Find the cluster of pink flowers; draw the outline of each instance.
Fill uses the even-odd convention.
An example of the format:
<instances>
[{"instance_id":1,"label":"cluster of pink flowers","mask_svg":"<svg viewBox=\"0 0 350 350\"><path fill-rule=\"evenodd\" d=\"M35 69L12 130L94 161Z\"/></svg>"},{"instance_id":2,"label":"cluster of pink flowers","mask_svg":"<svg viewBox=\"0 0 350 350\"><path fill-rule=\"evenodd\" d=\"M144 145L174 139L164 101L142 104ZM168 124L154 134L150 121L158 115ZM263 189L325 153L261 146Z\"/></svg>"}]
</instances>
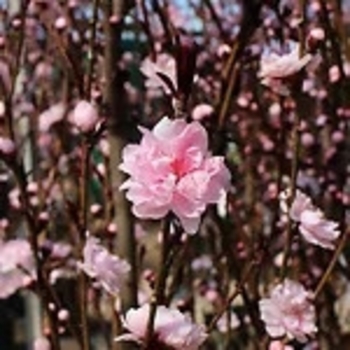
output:
<instances>
[{"instance_id":1,"label":"cluster of pink flowers","mask_svg":"<svg viewBox=\"0 0 350 350\"><path fill-rule=\"evenodd\" d=\"M112 254L104 247L100 243L98 239L91 236L87 238L85 246L83 250L83 255L84 261L79 263L78 265L87 275L96 280L95 286L99 287L100 286L110 294L115 295L119 293L120 289L125 281L126 276L130 270L130 266L127 262Z\"/></svg>"},{"instance_id":2,"label":"cluster of pink flowers","mask_svg":"<svg viewBox=\"0 0 350 350\"><path fill-rule=\"evenodd\" d=\"M203 326L194 324L189 318L176 309L171 309L164 306L157 306L154 324L154 337L151 341L154 346L158 344L167 346L172 349L177 350L197 350L202 343L206 340L207 336ZM147 332L148 323L150 312L150 305L145 303L142 307L135 309L130 309L127 313L123 323L124 326L130 333L122 335L115 340L119 341L133 341L141 344L145 339Z\"/></svg>"},{"instance_id":3,"label":"cluster of pink flowers","mask_svg":"<svg viewBox=\"0 0 350 350\"><path fill-rule=\"evenodd\" d=\"M286 279L282 284L279 284L273 288L269 298L262 299L259 303L261 317L265 324L267 333L273 338L286 336L291 339L296 339L302 342L306 341L306 335L311 335L317 331L317 328L315 324L315 309L311 302L312 294L306 290L300 283Z\"/></svg>"},{"instance_id":4,"label":"cluster of pink flowers","mask_svg":"<svg viewBox=\"0 0 350 350\"><path fill-rule=\"evenodd\" d=\"M311 243L328 249L334 249L334 240L336 240L340 234L337 223L333 221L327 220L321 210L313 206L310 198L301 192L297 191L289 213L291 218L295 221L299 223L299 228L300 232L305 239L306 240Z\"/></svg>"},{"instance_id":5,"label":"cluster of pink flowers","mask_svg":"<svg viewBox=\"0 0 350 350\"><path fill-rule=\"evenodd\" d=\"M201 216L205 210L207 204L218 202L223 191L228 189L230 181L230 174L224 163L223 157L211 156L208 150L208 139L206 131L198 122L187 123L183 120L171 120L165 116L151 131L141 128L143 136L140 145L128 145L123 151L123 162L119 168L131 176L120 188L127 191L126 196L133 204L133 212L138 218L161 219L171 211L176 214L187 233L195 233L199 226Z\"/></svg>"}]
</instances>

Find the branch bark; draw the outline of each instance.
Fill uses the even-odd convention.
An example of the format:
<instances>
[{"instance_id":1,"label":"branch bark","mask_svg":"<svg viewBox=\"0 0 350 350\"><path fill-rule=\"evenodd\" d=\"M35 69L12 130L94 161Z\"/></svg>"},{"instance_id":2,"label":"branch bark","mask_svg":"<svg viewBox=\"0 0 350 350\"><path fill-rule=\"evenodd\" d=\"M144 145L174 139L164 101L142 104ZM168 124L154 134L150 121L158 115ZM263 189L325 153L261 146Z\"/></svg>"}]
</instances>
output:
<instances>
[{"instance_id":1,"label":"branch bark","mask_svg":"<svg viewBox=\"0 0 350 350\"><path fill-rule=\"evenodd\" d=\"M125 76L118 66L118 62L122 54L121 39L124 24L123 17L128 10L134 4L127 0L108 0L103 3L104 8L106 41L105 48L105 75L106 87L104 93L104 100L107 110L107 114L109 119L108 128L108 137L110 145L110 173L112 186L114 207L115 211L115 221L118 229L117 244L117 251L118 255L127 260L132 267L128 280L121 294L122 308L123 311L137 304L137 281L136 258L136 244L134 235L132 218L130 209L130 205L126 199L124 193L118 190L120 186L125 180L125 175L117 168L122 160L122 150L127 143L130 132L130 125L128 121L126 98L124 88ZM131 349L132 345L123 343L113 343L113 349ZM116 328L117 328L119 322L115 321ZM115 329L115 333L120 330Z\"/></svg>"}]
</instances>

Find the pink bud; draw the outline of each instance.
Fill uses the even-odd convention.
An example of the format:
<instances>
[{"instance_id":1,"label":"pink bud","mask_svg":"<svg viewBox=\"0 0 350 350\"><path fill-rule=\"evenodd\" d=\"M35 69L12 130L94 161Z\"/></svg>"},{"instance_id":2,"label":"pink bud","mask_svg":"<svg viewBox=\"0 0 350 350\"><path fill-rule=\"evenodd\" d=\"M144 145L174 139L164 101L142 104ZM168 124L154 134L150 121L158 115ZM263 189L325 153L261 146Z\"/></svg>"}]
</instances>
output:
<instances>
[{"instance_id":1,"label":"pink bud","mask_svg":"<svg viewBox=\"0 0 350 350\"><path fill-rule=\"evenodd\" d=\"M101 175L103 178L106 174L106 168L104 164L105 163L99 163L96 167L96 169L100 176Z\"/></svg>"},{"instance_id":2,"label":"pink bud","mask_svg":"<svg viewBox=\"0 0 350 350\"><path fill-rule=\"evenodd\" d=\"M339 81L340 77L340 74L339 67L335 65L333 65L329 70L329 80L331 83L335 83L335 82Z\"/></svg>"},{"instance_id":3,"label":"pink bud","mask_svg":"<svg viewBox=\"0 0 350 350\"><path fill-rule=\"evenodd\" d=\"M78 6L78 1L76 0L71 0L68 2L68 6L71 8L75 8L74 7Z\"/></svg>"},{"instance_id":4,"label":"pink bud","mask_svg":"<svg viewBox=\"0 0 350 350\"><path fill-rule=\"evenodd\" d=\"M226 55L228 55L231 51L231 49L229 45L225 44L221 44L218 48L217 51L217 55L221 58Z\"/></svg>"},{"instance_id":5,"label":"pink bud","mask_svg":"<svg viewBox=\"0 0 350 350\"><path fill-rule=\"evenodd\" d=\"M327 121L327 116L322 114L323 115L319 115L316 120L316 125L320 127L321 127L325 125Z\"/></svg>"},{"instance_id":6,"label":"pink bud","mask_svg":"<svg viewBox=\"0 0 350 350\"><path fill-rule=\"evenodd\" d=\"M21 26L22 21L19 19L17 18L13 20L12 23L13 27L17 29L18 28Z\"/></svg>"},{"instance_id":7,"label":"pink bud","mask_svg":"<svg viewBox=\"0 0 350 350\"><path fill-rule=\"evenodd\" d=\"M322 41L325 39L325 33L323 29L322 28L316 27L311 30L309 34L311 38L315 40Z\"/></svg>"},{"instance_id":8,"label":"pink bud","mask_svg":"<svg viewBox=\"0 0 350 350\"><path fill-rule=\"evenodd\" d=\"M303 132L301 136L301 144L306 147L309 147L313 145L315 141L314 137L311 133L307 132Z\"/></svg>"},{"instance_id":9,"label":"pink bud","mask_svg":"<svg viewBox=\"0 0 350 350\"><path fill-rule=\"evenodd\" d=\"M61 321L65 321L69 319L69 314L68 310L64 309L63 309L59 310L59 311L57 315L59 320Z\"/></svg>"},{"instance_id":10,"label":"pink bud","mask_svg":"<svg viewBox=\"0 0 350 350\"><path fill-rule=\"evenodd\" d=\"M51 348L51 347L50 343L48 339L44 337L40 337L42 338L37 338L34 342L33 346L33 350L50 350Z\"/></svg>"},{"instance_id":11,"label":"pink bud","mask_svg":"<svg viewBox=\"0 0 350 350\"><path fill-rule=\"evenodd\" d=\"M281 114L282 110L281 105L278 103L276 102L272 104L269 108L269 114L272 116L279 116Z\"/></svg>"},{"instance_id":12,"label":"pink bud","mask_svg":"<svg viewBox=\"0 0 350 350\"><path fill-rule=\"evenodd\" d=\"M247 97L242 95L238 97L237 101L237 105L243 108L245 108L249 106L249 101Z\"/></svg>"},{"instance_id":13,"label":"pink bud","mask_svg":"<svg viewBox=\"0 0 350 350\"><path fill-rule=\"evenodd\" d=\"M343 132L339 130L335 131L334 131L331 137L333 142L335 143L339 143L343 141L345 137Z\"/></svg>"},{"instance_id":14,"label":"pink bud","mask_svg":"<svg viewBox=\"0 0 350 350\"><path fill-rule=\"evenodd\" d=\"M213 303L214 302L219 299L219 295L217 291L213 289L210 289L206 291L205 296L205 297L208 301Z\"/></svg>"},{"instance_id":15,"label":"pink bud","mask_svg":"<svg viewBox=\"0 0 350 350\"><path fill-rule=\"evenodd\" d=\"M97 123L99 119L98 114L96 109L92 104L87 101L81 100L76 106L73 112L72 119L73 124L77 127L83 132L89 132L95 129Z\"/></svg>"},{"instance_id":16,"label":"pink bud","mask_svg":"<svg viewBox=\"0 0 350 350\"><path fill-rule=\"evenodd\" d=\"M66 18L61 16L62 17L58 17L55 22L55 28L58 30L62 30L66 28L67 26L67 22Z\"/></svg>"},{"instance_id":17,"label":"pink bud","mask_svg":"<svg viewBox=\"0 0 350 350\"><path fill-rule=\"evenodd\" d=\"M39 215L39 220L44 221L45 221L45 222L49 220L49 216L48 212L44 211L42 211Z\"/></svg>"},{"instance_id":18,"label":"pink bud","mask_svg":"<svg viewBox=\"0 0 350 350\"><path fill-rule=\"evenodd\" d=\"M38 189L38 183L33 181L29 183L28 182L27 188L27 192L33 194L37 193Z\"/></svg>"},{"instance_id":19,"label":"pink bud","mask_svg":"<svg viewBox=\"0 0 350 350\"><path fill-rule=\"evenodd\" d=\"M109 224L107 228L108 233L115 233L117 232L117 228L116 224L112 222L112 223Z\"/></svg>"},{"instance_id":20,"label":"pink bud","mask_svg":"<svg viewBox=\"0 0 350 350\"><path fill-rule=\"evenodd\" d=\"M207 117L211 115L214 111L213 107L211 105L203 103L204 104L200 104L195 107L192 112L192 119L198 121L202 120Z\"/></svg>"},{"instance_id":21,"label":"pink bud","mask_svg":"<svg viewBox=\"0 0 350 350\"><path fill-rule=\"evenodd\" d=\"M95 203L91 205L90 208L90 212L94 215L100 212L102 208L100 204Z\"/></svg>"},{"instance_id":22,"label":"pink bud","mask_svg":"<svg viewBox=\"0 0 350 350\"><path fill-rule=\"evenodd\" d=\"M3 229L7 229L9 226L9 220L6 218L2 218L4 219L0 219L0 228Z\"/></svg>"},{"instance_id":23,"label":"pink bud","mask_svg":"<svg viewBox=\"0 0 350 350\"><path fill-rule=\"evenodd\" d=\"M13 141L7 138L3 137L0 136L0 153L1 153L5 155L9 155L13 153L14 153L15 149L15 145Z\"/></svg>"}]
</instances>

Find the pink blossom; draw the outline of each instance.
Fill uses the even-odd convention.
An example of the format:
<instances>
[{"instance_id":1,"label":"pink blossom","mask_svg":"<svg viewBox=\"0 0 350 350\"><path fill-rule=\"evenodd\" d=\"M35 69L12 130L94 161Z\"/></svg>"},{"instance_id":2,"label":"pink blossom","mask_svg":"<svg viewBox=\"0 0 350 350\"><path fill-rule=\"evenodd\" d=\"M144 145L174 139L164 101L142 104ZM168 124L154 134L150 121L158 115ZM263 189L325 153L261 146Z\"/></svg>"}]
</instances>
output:
<instances>
[{"instance_id":1,"label":"pink blossom","mask_svg":"<svg viewBox=\"0 0 350 350\"><path fill-rule=\"evenodd\" d=\"M306 335L310 335L317 331L317 328L315 324L315 311L314 307L310 301L311 293L305 290L301 284L287 279L282 283L273 288L270 297L260 300L259 304L261 319L264 321L267 333L272 337L282 337L286 335L290 340L294 338L302 342L306 341Z\"/></svg>"},{"instance_id":2,"label":"pink blossom","mask_svg":"<svg viewBox=\"0 0 350 350\"><path fill-rule=\"evenodd\" d=\"M226 55L230 54L231 50L231 47L227 44L220 44L218 48L217 49L216 54L221 58L225 56Z\"/></svg>"},{"instance_id":3,"label":"pink blossom","mask_svg":"<svg viewBox=\"0 0 350 350\"><path fill-rule=\"evenodd\" d=\"M190 319L179 311L175 309L166 308L165 306L157 306L154 324L154 340L152 340L152 344L157 345L157 344L165 346L175 350L179 349L184 350L197 350L207 337L203 326L194 324ZM150 304L144 304L143 306L137 309L130 309L127 313L125 318L123 321L124 326L130 333L121 336L116 339L118 341L122 341L124 340L142 343L146 336L147 332L147 328L150 312Z\"/></svg>"},{"instance_id":4,"label":"pink blossom","mask_svg":"<svg viewBox=\"0 0 350 350\"><path fill-rule=\"evenodd\" d=\"M308 242L329 249L334 249L333 241L337 239L340 234L337 223L326 219L321 211L313 205L310 198L298 190L289 212L290 217L295 221L299 223L299 231Z\"/></svg>"},{"instance_id":5,"label":"pink blossom","mask_svg":"<svg viewBox=\"0 0 350 350\"><path fill-rule=\"evenodd\" d=\"M8 194L8 199L10 203L10 204L13 208L18 209L21 207L20 194L20 192L18 188L13 188Z\"/></svg>"},{"instance_id":6,"label":"pink blossom","mask_svg":"<svg viewBox=\"0 0 350 350\"><path fill-rule=\"evenodd\" d=\"M289 77L294 75L302 69L311 61L312 57L310 54L307 54L302 57L299 56L299 45L295 45L294 49L290 53L283 55L279 55L275 53L268 55L262 56L261 61L259 76L262 80L262 84L270 87L276 92L285 95L289 93L288 88L284 85L282 80Z\"/></svg>"},{"instance_id":7,"label":"pink blossom","mask_svg":"<svg viewBox=\"0 0 350 350\"><path fill-rule=\"evenodd\" d=\"M63 242L56 242L52 244L51 251L51 257L57 259L66 259L72 252L72 247L70 244Z\"/></svg>"},{"instance_id":8,"label":"pink blossom","mask_svg":"<svg viewBox=\"0 0 350 350\"><path fill-rule=\"evenodd\" d=\"M94 130L99 120L98 113L96 109L91 103L87 101L81 100L76 106L72 114L71 118L71 122L83 132L90 132Z\"/></svg>"},{"instance_id":9,"label":"pink blossom","mask_svg":"<svg viewBox=\"0 0 350 350\"><path fill-rule=\"evenodd\" d=\"M237 329L240 325L240 321L236 314L233 312L231 312L228 319L228 316L229 315L225 314L218 320L217 325L218 330L222 333L226 333L230 330L232 330Z\"/></svg>"},{"instance_id":10,"label":"pink blossom","mask_svg":"<svg viewBox=\"0 0 350 350\"><path fill-rule=\"evenodd\" d=\"M49 340L45 337L40 337L42 338L37 338L34 342L33 346L33 350L51 350L51 346Z\"/></svg>"},{"instance_id":11,"label":"pink blossom","mask_svg":"<svg viewBox=\"0 0 350 350\"><path fill-rule=\"evenodd\" d=\"M30 279L35 278L35 264L33 254L30 245L26 240L20 239L13 239L15 240L3 241L0 242L0 298L3 299L8 297L14 293L19 289L25 287Z\"/></svg>"},{"instance_id":12,"label":"pink blossom","mask_svg":"<svg viewBox=\"0 0 350 350\"><path fill-rule=\"evenodd\" d=\"M67 21L65 17L61 16L62 17L58 17L55 21L55 25L56 29L61 30L65 29L67 26Z\"/></svg>"},{"instance_id":13,"label":"pink blossom","mask_svg":"<svg viewBox=\"0 0 350 350\"><path fill-rule=\"evenodd\" d=\"M334 65L331 67L330 67L328 75L329 75L329 80L331 83L335 83L340 80L341 76L340 71L338 66Z\"/></svg>"},{"instance_id":14,"label":"pink blossom","mask_svg":"<svg viewBox=\"0 0 350 350\"><path fill-rule=\"evenodd\" d=\"M60 321L67 321L69 319L70 315L68 310L66 309L62 309L58 311L57 316Z\"/></svg>"},{"instance_id":15,"label":"pink blossom","mask_svg":"<svg viewBox=\"0 0 350 350\"><path fill-rule=\"evenodd\" d=\"M15 149L15 145L13 141L8 138L0 136L0 153L4 154L5 155L9 155L13 153L14 153Z\"/></svg>"},{"instance_id":16,"label":"pink blossom","mask_svg":"<svg viewBox=\"0 0 350 350\"><path fill-rule=\"evenodd\" d=\"M83 250L83 257L84 261L77 264L89 277L96 279L96 285L101 286L109 293L114 295L119 293L120 289L125 281L126 276L130 269L129 264L115 255L113 255L104 247L100 243L96 238L90 236L87 238L85 246Z\"/></svg>"},{"instance_id":17,"label":"pink blossom","mask_svg":"<svg viewBox=\"0 0 350 350\"><path fill-rule=\"evenodd\" d=\"M204 103L196 105L192 111L192 119L198 121L200 121L214 113L214 109L211 105Z\"/></svg>"},{"instance_id":18,"label":"pink blossom","mask_svg":"<svg viewBox=\"0 0 350 350\"><path fill-rule=\"evenodd\" d=\"M323 41L325 38L325 32L323 28L317 27L311 30L309 34L311 38L312 38L319 41Z\"/></svg>"},{"instance_id":19,"label":"pink blossom","mask_svg":"<svg viewBox=\"0 0 350 350\"><path fill-rule=\"evenodd\" d=\"M195 233L199 226L201 216L205 210L207 204L218 202L223 191L228 188L230 180L230 174L224 163L223 157L212 157L208 151L208 138L205 129L197 122L187 123L183 120L171 120L165 117L156 125L152 131L142 128L143 137L140 145L128 145L123 151L123 162L119 168L131 176L120 188L127 191L127 197L133 204L133 212L138 218L161 219L171 211L179 218L185 230L190 233Z\"/></svg>"},{"instance_id":20,"label":"pink blossom","mask_svg":"<svg viewBox=\"0 0 350 350\"><path fill-rule=\"evenodd\" d=\"M53 125L63 120L65 113L66 108L64 104L62 103L57 103L46 110L40 114L39 119L38 125L41 132L48 132L52 125Z\"/></svg>"},{"instance_id":21,"label":"pink blossom","mask_svg":"<svg viewBox=\"0 0 350 350\"><path fill-rule=\"evenodd\" d=\"M175 90L177 89L176 72L176 64L175 59L167 54L163 53L158 55L155 62L148 58L143 61L140 69L147 79L145 84L148 89L152 90L162 88L166 94L170 94L171 90L169 87L160 76L159 73L163 74L168 78Z\"/></svg>"}]
</instances>

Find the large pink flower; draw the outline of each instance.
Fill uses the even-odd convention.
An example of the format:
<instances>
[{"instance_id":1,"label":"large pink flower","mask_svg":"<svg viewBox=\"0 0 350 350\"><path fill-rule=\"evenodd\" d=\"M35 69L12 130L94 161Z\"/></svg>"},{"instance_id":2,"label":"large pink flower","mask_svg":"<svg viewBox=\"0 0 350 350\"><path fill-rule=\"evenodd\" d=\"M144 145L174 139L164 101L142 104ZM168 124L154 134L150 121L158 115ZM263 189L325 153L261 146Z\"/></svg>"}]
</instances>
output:
<instances>
[{"instance_id":1,"label":"large pink flower","mask_svg":"<svg viewBox=\"0 0 350 350\"><path fill-rule=\"evenodd\" d=\"M311 293L305 290L301 284L287 279L283 283L278 285L273 289L269 298L262 299L259 303L261 318L265 323L267 333L272 337L281 337L286 335L291 339L295 338L300 341L304 342L306 339L306 335L310 335L318 330L315 324L315 311L314 307L310 301Z\"/></svg>"},{"instance_id":2,"label":"large pink flower","mask_svg":"<svg viewBox=\"0 0 350 350\"><path fill-rule=\"evenodd\" d=\"M6 242L1 240L0 245L0 298L7 298L21 288L27 286L28 282L35 278L35 263L32 251L28 241L21 239L14 239Z\"/></svg>"},{"instance_id":3,"label":"large pink flower","mask_svg":"<svg viewBox=\"0 0 350 350\"><path fill-rule=\"evenodd\" d=\"M116 256L111 254L106 248L101 245L98 239L90 236L87 239L83 252L84 262L78 265L87 275L96 280L96 285L101 286L109 293L114 295L119 293L120 288L125 281L126 276L130 269L130 265L125 261Z\"/></svg>"},{"instance_id":4,"label":"large pink flower","mask_svg":"<svg viewBox=\"0 0 350 350\"><path fill-rule=\"evenodd\" d=\"M156 125L152 131L142 128L143 137L140 145L130 145L125 148L123 154L123 162L119 167L131 177L121 186L121 190L127 190L127 197L133 204L133 213L140 218L158 219L163 218L170 210L177 215L186 231L190 233L195 233L199 226L201 215L205 210L207 204L218 202L223 191L228 188L230 180L230 174L224 163L223 157L212 157L208 151L208 140L206 130L197 122L187 123L183 120L171 120L165 117Z\"/></svg>"},{"instance_id":5,"label":"large pink flower","mask_svg":"<svg viewBox=\"0 0 350 350\"><path fill-rule=\"evenodd\" d=\"M323 248L334 249L333 241L339 237L340 233L337 223L326 219L321 211L312 205L311 199L301 192L297 191L289 213L291 218L295 221L299 223L299 228L300 232L307 241L313 244L323 247Z\"/></svg>"},{"instance_id":6,"label":"large pink flower","mask_svg":"<svg viewBox=\"0 0 350 350\"><path fill-rule=\"evenodd\" d=\"M204 326L195 324L186 316L176 309L170 309L163 306L157 306L154 324L154 337L151 341L154 346L164 345L175 350L179 349L184 350L197 350L207 337L207 335L204 330ZM127 313L124 321L123 322L124 326L130 333L121 336L116 339L118 341L127 340L142 343L146 336L148 323L150 312L150 304L146 304L137 309L130 309Z\"/></svg>"}]
</instances>

